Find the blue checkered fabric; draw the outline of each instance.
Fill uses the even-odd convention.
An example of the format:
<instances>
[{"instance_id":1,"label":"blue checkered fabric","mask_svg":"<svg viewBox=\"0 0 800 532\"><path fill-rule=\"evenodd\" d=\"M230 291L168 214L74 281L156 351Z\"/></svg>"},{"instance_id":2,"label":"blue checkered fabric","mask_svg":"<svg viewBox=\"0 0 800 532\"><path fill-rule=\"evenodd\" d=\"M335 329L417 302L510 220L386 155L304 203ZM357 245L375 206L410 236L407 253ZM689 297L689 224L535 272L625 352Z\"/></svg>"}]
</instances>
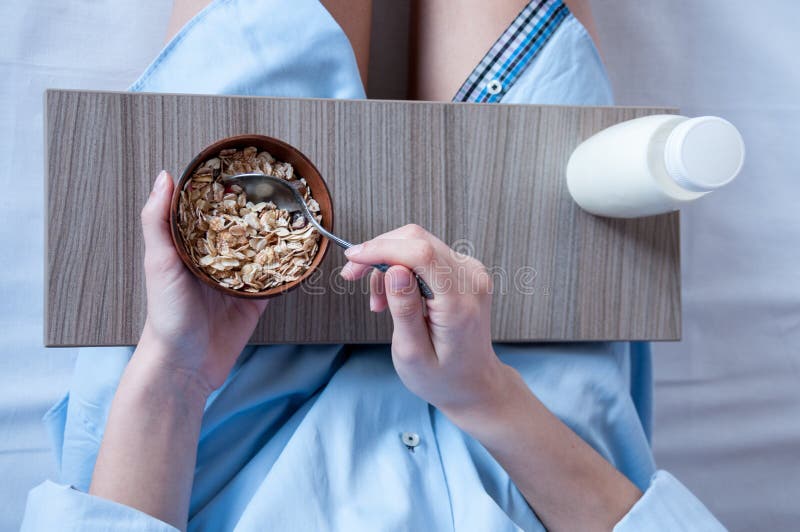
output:
<instances>
[{"instance_id":1,"label":"blue checkered fabric","mask_svg":"<svg viewBox=\"0 0 800 532\"><path fill-rule=\"evenodd\" d=\"M494 44L462 85L452 101L457 102L490 103L500 101L531 61L543 47L569 14L569 10L561 0L531 0Z\"/></svg>"}]
</instances>

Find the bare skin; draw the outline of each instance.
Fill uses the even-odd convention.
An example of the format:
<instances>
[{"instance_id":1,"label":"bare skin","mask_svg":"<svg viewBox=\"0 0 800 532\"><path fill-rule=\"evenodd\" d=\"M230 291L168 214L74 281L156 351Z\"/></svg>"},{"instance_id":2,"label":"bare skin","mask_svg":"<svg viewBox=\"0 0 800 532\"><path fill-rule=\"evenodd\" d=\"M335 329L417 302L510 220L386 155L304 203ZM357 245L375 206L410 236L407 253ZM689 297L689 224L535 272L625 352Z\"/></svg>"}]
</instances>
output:
<instances>
[{"instance_id":1,"label":"bare skin","mask_svg":"<svg viewBox=\"0 0 800 532\"><path fill-rule=\"evenodd\" d=\"M370 47L370 38L372 22L372 0L320 0L323 5L342 28L350 41L353 48L363 85L366 87ZM212 0L175 0L169 22L165 41L171 40L186 23L203 9L210 4Z\"/></svg>"},{"instance_id":2,"label":"bare skin","mask_svg":"<svg viewBox=\"0 0 800 532\"><path fill-rule=\"evenodd\" d=\"M204 8L211 3L211 0L174 0L173 7L169 21L165 38L165 42L170 41L187 22Z\"/></svg>"},{"instance_id":3,"label":"bare skin","mask_svg":"<svg viewBox=\"0 0 800 532\"><path fill-rule=\"evenodd\" d=\"M432 101L450 101L467 77L502 33L527 4L529 0L508 0L493 2L478 0L414 0L412 17L411 64L409 86L411 98ZM565 5L586 28L597 44L595 25L588 0L565 0Z\"/></svg>"},{"instance_id":4,"label":"bare skin","mask_svg":"<svg viewBox=\"0 0 800 532\"><path fill-rule=\"evenodd\" d=\"M321 2L341 27L349 39L355 55L363 85L366 89L368 79L367 76L370 53L370 41L372 25L372 0L321 0Z\"/></svg>"}]
</instances>

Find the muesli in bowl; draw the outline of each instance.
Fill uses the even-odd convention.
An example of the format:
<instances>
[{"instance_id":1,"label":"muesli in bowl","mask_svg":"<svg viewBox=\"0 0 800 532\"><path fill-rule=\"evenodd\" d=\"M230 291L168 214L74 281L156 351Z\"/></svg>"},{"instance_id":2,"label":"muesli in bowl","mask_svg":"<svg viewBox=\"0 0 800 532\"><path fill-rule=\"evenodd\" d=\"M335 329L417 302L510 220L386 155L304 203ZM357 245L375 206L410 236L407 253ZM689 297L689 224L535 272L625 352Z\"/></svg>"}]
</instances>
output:
<instances>
[{"instance_id":1,"label":"muesli in bowl","mask_svg":"<svg viewBox=\"0 0 800 532\"><path fill-rule=\"evenodd\" d=\"M173 203L173 237L186 265L204 281L235 295L265 297L281 293L299 284L320 261L327 243L302 213L277 208L273 202L252 203L242 188L235 184L226 186L222 181L223 177L244 173L262 173L285 179L298 189L312 213L325 227L330 226L314 193L322 191L327 206L330 211L330 196L318 172L314 175L318 185L316 191L305 175L300 174L292 163L278 158L262 142L262 146L244 145L213 150L187 169L178 186Z\"/></svg>"}]
</instances>

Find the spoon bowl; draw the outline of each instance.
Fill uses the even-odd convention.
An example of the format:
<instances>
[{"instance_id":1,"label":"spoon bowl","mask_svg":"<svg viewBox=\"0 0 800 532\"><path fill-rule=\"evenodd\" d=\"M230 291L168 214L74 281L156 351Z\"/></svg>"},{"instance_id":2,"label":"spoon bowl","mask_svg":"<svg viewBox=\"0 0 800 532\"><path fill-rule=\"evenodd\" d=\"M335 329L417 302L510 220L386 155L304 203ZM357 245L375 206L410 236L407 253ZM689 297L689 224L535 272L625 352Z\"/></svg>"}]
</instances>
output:
<instances>
[{"instance_id":1,"label":"spoon bowl","mask_svg":"<svg viewBox=\"0 0 800 532\"><path fill-rule=\"evenodd\" d=\"M230 176L226 176L220 181L227 186L236 184L241 187L245 192L249 201L255 203L272 201L280 209L284 209L290 212L300 212L305 218L310 223L324 236L345 249L350 248L352 244L338 237L329 231L316 220L295 184L300 184L296 181L290 182L281 178L259 173L246 173Z\"/></svg>"}]
</instances>

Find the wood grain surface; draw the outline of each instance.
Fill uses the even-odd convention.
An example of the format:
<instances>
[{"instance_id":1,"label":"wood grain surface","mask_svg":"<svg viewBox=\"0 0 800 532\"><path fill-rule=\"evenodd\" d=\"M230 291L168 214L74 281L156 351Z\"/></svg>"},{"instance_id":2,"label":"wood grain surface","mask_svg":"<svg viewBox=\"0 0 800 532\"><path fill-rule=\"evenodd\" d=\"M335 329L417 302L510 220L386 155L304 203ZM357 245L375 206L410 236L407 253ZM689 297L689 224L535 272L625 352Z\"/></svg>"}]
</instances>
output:
<instances>
[{"instance_id":1,"label":"wood grain surface","mask_svg":"<svg viewBox=\"0 0 800 532\"><path fill-rule=\"evenodd\" d=\"M177 175L206 145L226 136L249 133L267 134L284 140L305 152L321 171L333 195L337 232L351 241L361 241L410 222L419 223L458 250L482 260L494 277L493 338L498 341L675 340L680 338L679 218L677 213L634 220L601 219L581 211L568 196L563 173L571 151L586 137L617 122L674 109L574 107L381 101L356 101L87 92L51 90L46 93L46 313L44 337L47 346L136 344L146 314L139 213L155 176L164 167ZM348 285L336 273L345 262L339 249L332 249L318 274L300 288L271 302L253 337L252 343L388 342L392 328L389 315L373 315L368 308L368 281Z\"/></svg>"}]
</instances>

